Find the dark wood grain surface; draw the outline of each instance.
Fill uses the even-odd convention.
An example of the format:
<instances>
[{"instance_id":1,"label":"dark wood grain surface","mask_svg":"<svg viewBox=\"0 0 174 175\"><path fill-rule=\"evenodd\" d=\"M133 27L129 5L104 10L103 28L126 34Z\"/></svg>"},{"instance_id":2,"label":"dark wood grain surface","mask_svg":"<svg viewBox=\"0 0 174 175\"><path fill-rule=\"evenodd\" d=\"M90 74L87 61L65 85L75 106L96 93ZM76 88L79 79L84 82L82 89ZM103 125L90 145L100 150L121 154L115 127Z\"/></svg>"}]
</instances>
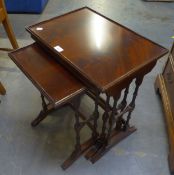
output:
<instances>
[{"instance_id":1,"label":"dark wood grain surface","mask_svg":"<svg viewBox=\"0 0 174 175\"><path fill-rule=\"evenodd\" d=\"M151 71L159 58L169 51L165 48L143 37L138 34L98 13L87 7L85 7L34 25L27 28L33 38L37 43L32 46L32 48L28 48L28 52L27 61L22 59L25 55L23 50L17 52L21 57L21 60L14 59L19 65L26 75L30 71L30 79L39 87L40 82L44 88L43 92L49 92L50 96L57 101L61 99L68 98L71 94L83 91L84 89L83 85L71 76L73 76L83 81L84 85L88 86L88 90L94 94L95 104L93 115L86 121L93 121L92 139L93 145L85 156L93 163L102 157L114 145L135 131L135 127L130 127L130 123L131 115L135 107L135 101L138 94L139 87L141 86L144 76ZM107 97L105 104L104 112L102 118L102 132L98 135L99 101L100 92L105 92ZM127 102L127 96L129 92L129 85L135 77L135 86L130 103ZM79 129L76 123L75 128L77 135L77 145L75 151L79 150ZM111 112L109 108L110 97L112 96L114 101ZM123 98L121 104L118 103L123 89L125 89ZM63 66L73 74L71 75L63 68ZM49 81L49 86L44 83ZM58 63L63 64L62 68ZM34 60L37 56L38 60ZM57 65L56 63L54 57L57 61ZM79 122L77 117L77 124ZM22 68L23 65L26 69ZM60 94L59 89L62 91Z\"/></svg>"},{"instance_id":2,"label":"dark wood grain surface","mask_svg":"<svg viewBox=\"0 0 174 175\"><path fill-rule=\"evenodd\" d=\"M45 46L55 54L60 56L61 60L68 64L72 69L80 73L79 76L84 77L84 82L87 81L91 83L101 91L104 91L111 87L142 68L156 61L160 57L167 53L166 49L151 41L141 36L121 25L86 7L64 15L51 19L29 27L27 29L35 39ZM61 52L57 52L54 48L55 46L60 46L64 50ZM42 30L38 30L38 28L42 28Z\"/></svg>"},{"instance_id":3,"label":"dark wood grain surface","mask_svg":"<svg viewBox=\"0 0 174 175\"><path fill-rule=\"evenodd\" d=\"M35 43L33 44L18 50L10 53L9 55L16 64L23 72L34 84L44 96L46 96L50 102L56 105L61 104L65 101L84 91L85 87L68 72L61 66L49 55Z\"/></svg>"}]
</instances>

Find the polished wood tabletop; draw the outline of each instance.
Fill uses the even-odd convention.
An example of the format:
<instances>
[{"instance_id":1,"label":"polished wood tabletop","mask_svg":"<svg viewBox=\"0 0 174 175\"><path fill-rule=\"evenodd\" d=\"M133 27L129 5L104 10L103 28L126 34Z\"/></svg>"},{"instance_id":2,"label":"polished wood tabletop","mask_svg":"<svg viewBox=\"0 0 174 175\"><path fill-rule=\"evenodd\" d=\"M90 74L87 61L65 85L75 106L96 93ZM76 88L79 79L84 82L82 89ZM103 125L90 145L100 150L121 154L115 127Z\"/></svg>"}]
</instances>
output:
<instances>
[{"instance_id":1,"label":"polished wood tabletop","mask_svg":"<svg viewBox=\"0 0 174 175\"><path fill-rule=\"evenodd\" d=\"M72 98L78 94L79 94L85 90L85 87L75 78L59 64L46 52L36 43L30 45L12 52L8 54L14 62L32 82L44 96L48 99L50 103L54 104L56 106L63 103L64 101L66 102L67 100Z\"/></svg>"},{"instance_id":2,"label":"polished wood tabletop","mask_svg":"<svg viewBox=\"0 0 174 175\"><path fill-rule=\"evenodd\" d=\"M61 57L56 58L61 62L68 65L72 70L77 72L85 82L87 82L91 84L102 92L106 90L140 69L155 61L160 57L167 53L167 50L163 47L145 38L123 26L109 19L87 7L82 8L55 18L27 27L27 29L31 34L34 39L47 48L53 53Z\"/></svg>"}]
</instances>

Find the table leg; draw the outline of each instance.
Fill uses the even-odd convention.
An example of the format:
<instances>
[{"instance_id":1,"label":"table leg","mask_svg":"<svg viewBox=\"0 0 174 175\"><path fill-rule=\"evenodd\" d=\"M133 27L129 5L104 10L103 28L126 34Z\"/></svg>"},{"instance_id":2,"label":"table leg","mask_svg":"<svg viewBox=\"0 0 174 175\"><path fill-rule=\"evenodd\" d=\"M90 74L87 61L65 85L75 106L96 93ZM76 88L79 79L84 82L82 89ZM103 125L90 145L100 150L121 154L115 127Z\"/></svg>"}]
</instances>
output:
<instances>
[{"instance_id":1,"label":"table leg","mask_svg":"<svg viewBox=\"0 0 174 175\"><path fill-rule=\"evenodd\" d=\"M102 144L104 145L98 149L98 150L91 158L90 156L90 160L93 164L94 163L100 159L103 155L107 153L110 149L121 141L123 140L137 130L136 129L135 127L131 127L129 128L125 131L112 131L111 134L110 138L109 138L107 146L106 144Z\"/></svg>"},{"instance_id":2,"label":"table leg","mask_svg":"<svg viewBox=\"0 0 174 175\"><path fill-rule=\"evenodd\" d=\"M76 135L76 142L74 150L69 157L65 160L61 166L64 170L66 169L76 161L81 155L93 145L93 138L91 138L84 143L82 145L80 142L80 133L81 129L85 126L84 125L88 123L88 119L86 122L80 122L79 109L78 111L80 103L80 98L76 98L72 103L73 107L74 105L75 115L75 122L74 127Z\"/></svg>"},{"instance_id":3,"label":"table leg","mask_svg":"<svg viewBox=\"0 0 174 175\"><path fill-rule=\"evenodd\" d=\"M93 159L96 155L101 154L99 153L104 151L102 150L106 147L108 139L106 138L110 137L112 129L113 121L113 119L115 115L117 108L116 110L117 102L118 100L120 95L118 95L118 97L114 99L114 104L113 106L111 115L109 115L110 110L109 109L109 105L110 97L108 94L107 97L105 106L105 110L102 118L103 120L102 132L100 136L95 143L94 147L85 155L85 158L88 159L93 160ZM109 125L108 134L105 133L106 129L106 127L108 119L109 119Z\"/></svg>"},{"instance_id":4,"label":"table leg","mask_svg":"<svg viewBox=\"0 0 174 175\"><path fill-rule=\"evenodd\" d=\"M90 121L93 120L89 118L88 120L86 117L82 112L78 111L78 113L80 117L89 128L93 131L94 130L93 123ZM70 107L75 111L75 107L71 104L70 103Z\"/></svg>"},{"instance_id":5,"label":"table leg","mask_svg":"<svg viewBox=\"0 0 174 175\"><path fill-rule=\"evenodd\" d=\"M54 104L46 104L46 102L44 97L41 93L42 104L42 108L44 109L42 109L37 117L38 118L36 118L31 122L31 126L34 127L38 126L48 115L54 111L58 110L58 109L68 105L75 111L75 107L70 103L65 104L58 107L54 107ZM79 115L80 117L83 121L87 121L86 123L88 127L92 130L94 129L93 125L90 120L88 122L86 116L84 115L79 111Z\"/></svg>"},{"instance_id":6,"label":"table leg","mask_svg":"<svg viewBox=\"0 0 174 175\"><path fill-rule=\"evenodd\" d=\"M133 132L132 127L130 131L129 129L128 132L124 132L120 133L120 131L116 131L116 136L115 138L115 133L114 131L113 133L113 127L115 123L115 115L119 114L118 113L117 108L117 103L120 97L121 93L121 92L114 98L114 102L111 114L109 116L109 112L105 111L106 115L109 118L102 121L105 122L109 119L109 126L107 136L106 134L102 135L101 136L100 138L102 142L101 146L98 149L93 155L89 158L92 163L94 163L99 159L113 146L127 136L131 133ZM110 141L113 136L114 138L114 142L111 143ZM106 126L106 123L103 123L103 126ZM104 139L103 137L105 135ZM115 132L115 128L114 130Z\"/></svg>"},{"instance_id":7,"label":"table leg","mask_svg":"<svg viewBox=\"0 0 174 175\"><path fill-rule=\"evenodd\" d=\"M109 139L111 135L112 130L114 122L115 116L116 115L118 114L117 107L117 103L120 97L121 93L121 92L115 97L114 98L114 102L112 111L111 115L109 119L109 126L108 133L106 139L106 144L108 144Z\"/></svg>"},{"instance_id":8,"label":"table leg","mask_svg":"<svg viewBox=\"0 0 174 175\"><path fill-rule=\"evenodd\" d=\"M94 129L92 135L94 145L89 150L85 155L85 158L88 159L92 157L102 145L103 144L101 139L98 138L97 125L98 120L99 116L98 107L99 107L100 93L98 92L96 92L95 105L95 109L93 115L94 125ZM105 117L104 115L104 119L105 121ZM109 105L109 102L108 103Z\"/></svg>"},{"instance_id":9,"label":"table leg","mask_svg":"<svg viewBox=\"0 0 174 175\"><path fill-rule=\"evenodd\" d=\"M110 106L110 96L106 94L107 98L106 99L105 106L105 110L102 117L103 123L102 127L102 131L100 135L100 139L99 137L95 142L95 145L89 150L85 156L86 159L89 159L96 154L98 150L102 147L105 140L106 134L106 128L107 122L109 118Z\"/></svg>"},{"instance_id":10,"label":"table leg","mask_svg":"<svg viewBox=\"0 0 174 175\"><path fill-rule=\"evenodd\" d=\"M95 107L93 115L94 125L94 129L92 133L92 137L94 142L95 142L98 136L97 127L98 127L98 123L99 113L98 109L99 105L100 94L101 93L97 92L96 93Z\"/></svg>"},{"instance_id":11,"label":"table leg","mask_svg":"<svg viewBox=\"0 0 174 175\"><path fill-rule=\"evenodd\" d=\"M123 131L127 130L128 126L129 128L129 122L131 118L131 115L135 107L135 101L138 94L138 92L139 88L142 83L144 77L138 77L137 79L136 77L135 85L136 83L135 91L134 91L132 100L129 105L130 111L128 113L126 121L123 129L125 130Z\"/></svg>"},{"instance_id":12,"label":"table leg","mask_svg":"<svg viewBox=\"0 0 174 175\"><path fill-rule=\"evenodd\" d=\"M46 104L46 102L43 95L41 93L42 105L43 109L41 110L37 118L32 121L31 124L32 127L35 127L42 121L46 118L48 114L55 110L52 106L53 105Z\"/></svg>"},{"instance_id":13,"label":"table leg","mask_svg":"<svg viewBox=\"0 0 174 175\"><path fill-rule=\"evenodd\" d=\"M109 101L110 103L110 97L111 96L107 95L106 101L104 114L103 114L102 118L103 122L102 131L100 137L103 141L104 140L106 136L106 132L105 134L106 130L106 125L109 118L110 105Z\"/></svg>"},{"instance_id":14,"label":"table leg","mask_svg":"<svg viewBox=\"0 0 174 175\"><path fill-rule=\"evenodd\" d=\"M128 86L125 90L124 96L122 102L122 106L118 105L117 107L117 101L119 100L120 94L114 98L114 102L112 110L112 113L110 114L109 121L109 125L108 132L105 143L103 143L103 145L89 158L92 163L94 163L98 160L107 152L116 144L131 134L136 131L136 128L135 127L131 127L130 128L129 123L131 116L132 112L135 107L135 102L138 92L140 86L143 80L143 78L144 76L140 77L138 77L135 82L136 86L134 91L132 99L129 105L126 108L127 103L126 101L128 93ZM126 113L128 113L126 120L125 120L121 117ZM116 121L116 126L113 130L114 121Z\"/></svg>"},{"instance_id":15,"label":"table leg","mask_svg":"<svg viewBox=\"0 0 174 175\"><path fill-rule=\"evenodd\" d=\"M99 97L98 104L101 108L105 110L106 106L106 100L101 97ZM95 101L96 99L96 97L94 93L90 91L88 91L85 93ZM112 108L110 104L109 105L110 112L112 109Z\"/></svg>"},{"instance_id":16,"label":"table leg","mask_svg":"<svg viewBox=\"0 0 174 175\"><path fill-rule=\"evenodd\" d=\"M122 113L125 108L126 108L127 104L127 98L129 91L129 86L125 89L124 94L124 96L122 101L118 106L118 111L119 109ZM125 121L122 114L121 116L116 119L116 123L115 130L119 130L118 131L122 130L124 123L125 125Z\"/></svg>"}]
</instances>

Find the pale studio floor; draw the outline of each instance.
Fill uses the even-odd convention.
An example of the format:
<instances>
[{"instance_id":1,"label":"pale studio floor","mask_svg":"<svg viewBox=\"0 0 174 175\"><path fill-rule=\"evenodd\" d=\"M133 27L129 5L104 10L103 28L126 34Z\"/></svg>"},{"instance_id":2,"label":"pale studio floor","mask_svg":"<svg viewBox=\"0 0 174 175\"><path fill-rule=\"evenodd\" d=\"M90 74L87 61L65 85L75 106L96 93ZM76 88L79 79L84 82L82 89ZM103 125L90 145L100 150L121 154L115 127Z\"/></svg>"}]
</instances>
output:
<instances>
[{"instance_id":1,"label":"pale studio floor","mask_svg":"<svg viewBox=\"0 0 174 175\"><path fill-rule=\"evenodd\" d=\"M0 107L0 175L83 175L164 175L169 175L168 164L167 160L168 148L167 138L160 99L155 93L153 85L157 73L161 72L165 61L167 57L162 58L151 73L147 75L140 89L136 104L136 108L133 113L131 123L137 126L138 131L111 149L103 158L93 165L82 157L67 170L63 171L60 167L61 162L67 157L73 148L74 141L73 122L73 112L69 108L65 108L52 114L42 123L37 128L33 129L30 126L31 120L36 117L41 107L41 102L39 92L14 64L8 57L6 53L0 51L0 78L7 90L7 95L0 98L1 102ZM25 26L50 18L83 6L88 6L96 10L110 18L126 26L164 46L169 49L173 41L171 37L174 33L174 3L148 3L141 0L58 0L49 0L44 12L40 15L30 14L10 14L9 17L13 26L16 36L21 47L32 42L30 37L25 30ZM93 103L88 97L84 97L80 110L89 114L93 111ZM5 46L9 45L5 34L2 27L0 27L0 45ZM83 139L89 134L86 128L82 134Z\"/></svg>"}]
</instances>

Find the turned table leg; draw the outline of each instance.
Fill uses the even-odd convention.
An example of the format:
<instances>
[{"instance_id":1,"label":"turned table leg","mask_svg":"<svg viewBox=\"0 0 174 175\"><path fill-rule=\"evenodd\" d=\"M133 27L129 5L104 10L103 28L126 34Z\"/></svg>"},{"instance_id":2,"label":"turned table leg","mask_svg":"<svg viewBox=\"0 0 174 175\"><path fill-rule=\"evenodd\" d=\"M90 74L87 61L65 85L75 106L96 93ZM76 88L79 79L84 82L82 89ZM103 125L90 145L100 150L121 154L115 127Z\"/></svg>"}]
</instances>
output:
<instances>
[{"instance_id":1,"label":"turned table leg","mask_svg":"<svg viewBox=\"0 0 174 175\"><path fill-rule=\"evenodd\" d=\"M92 157L101 146L102 142L101 144L101 140L98 139L98 135L99 135L97 131L98 124L99 112L98 110L99 106L100 94L97 90L95 93L95 101L94 99L95 104L95 108L93 113L91 117L92 121L93 119L94 125L93 123L94 127L93 125L94 128L92 134L93 144L93 148L92 146L86 154L85 153L85 158L88 159Z\"/></svg>"},{"instance_id":2,"label":"turned table leg","mask_svg":"<svg viewBox=\"0 0 174 175\"><path fill-rule=\"evenodd\" d=\"M135 101L138 94L138 92L139 88L142 83L143 79L143 77L139 77L141 78L136 78L135 85L136 85L135 90L133 94L132 100L129 105L130 111L128 113L126 121L124 126L124 130L128 130L127 129L129 126L129 122L131 118L131 115L135 107Z\"/></svg>"},{"instance_id":3,"label":"turned table leg","mask_svg":"<svg viewBox=\"0 0 174 175\"><path fill-rule=\"evenodd\" d=\"M117 107L117 103L120 97L121 93L122 92L118 93L118 95L114 97L114 100L112 112L109 118L109 124L108 133L106 139L106 144L108 144L112 131L114 123L116 122L114 122L115 118L115 114L116 116L118 114Z\"/></svg>"},{"instance_id":4,"label":"turned table leg","mask_svg":"<svg viewBox=\"0 0 174 175\"><path fill-rule=\"evenodd\" d=\"M106 105L106 109L103 118L103 125L101 137L98 140L101 142L98 147L96 143L96 149L92 151L85 156L88 160L89 158L92 163L94 163L98 160L116 144L137 130L136 129L135 127L130 127L129 120L130 122L131 114L135 107L135 102L138 92L140 86L143 80L144 76L141 76L136 78L135 85L136 86L133 95L132 99L129 105L127 105L127 98L129 90L129 86L126 87L124 93L123 99L119 105L117 105L117 103L119 99L121 94L121 90L117 90L117 91L114 96L114 101L111 113L108 108L108 105ZM108 122L107 134L105 134L106 126L107 120ZM108 103L109 105L109 97L107 97L106 104ZM124 118L122 117L127 114L128 115Z\"/></svg>"},{"instance_id":5,"label":"turned table leg","mask_svg":"<svg viewBox=\"0 0 174 175\"><path fill-rule=\"evenodd\" d=\"M31 126L34 127L35 127L48 116L48 114L55 110L52 105L46 103L44 96L41 94L42 104L42 108L43 108L40 112L36 119L35 119L31 122Z\"/></svg>"},{"instance_id":6,"label":"turned table leg","mask_svg":"<svg viewBox=\"0 0 174 175\"><path fill-rule=\"evenodd\" d=\"M97 128L98 126L99 110L98 112L99 105L100 93L98 92L96 92L95 108L94 110L93 117L92 116L94 123L94 129L92 133L92 137L94 142L95 142L98 136Z\"/></svg>"},{"instance_id":7,"label":"turned table leg","mask_svg":"<svg viewBox=\"0 0 174 175\"><path fill-rule=\"evenodd\" d=\"M127 98L129 91L129 86L125 89L124 94L124 96L122 101L121 102L118 106L118 111L119 109L122 113L125 108L126 108L127 104ZM120 131L122 130L123 126L124 124L125 126L125 121L123 117L123 115L122 115L116 119L116 123L115 130Z\"/></svg>"},{"instance_id":8,"label":"turned table leg","mask_svg":"<svg viewBox=\"0 0 174 175\"><path fill-rule=\"evenodd\" d=\"M83 122L80 122L79 108L80 104L80 98L82 97L76 97L71 103L75 112L75 121L74 128L76 136L76 142L74 148L74 150L69 157L65 160L61 166L64 170L66 169L74 163L81 155L93 145L93 139L92 137L82 144L80 142L80 132L83 127L90 122L91 118L90 118ZM96 130L94 127L92 131L96 132L94 131Z\"/></svg>"},{"instance_id":9,"label":"turned table leg","mask_svg":"<svg viewBox=\"0 0 174 175\"><path fill-rule=\"evenodd\" d=\"M99 159L102 156L110 137L112 132L112 128L114 123L114 117L117 110L116 108L117 106L117 102L119 98L120 95L118 95L117 98L114 98L114 102L113 107L111 113L112 114L109 114L110 110L109 111L109 106L110 96L107 96L105 107L105 110L102 118L103 120L102 132L101 132L100 136L95 143L94 147L85 155L86 160L87 159L91 159L89 160L93 163ZM108 119L109 121L109 127L108 129L106 128ZM106 134L105 131L108 130L108 131Z\"/></svg>"},{"instance_id":10,"label":"turned table leg","mask_svg":"<svg viewBox=\"0 0 174 175\"><path fill-rule=\"evenodd\" d=\"M105 110L102 117L103 124L102 127L102 131L100 137L102 140L105 139L106 135L106 131L107 127L106 129L107 122L109 118L110 104L109 105L110 100L110 96L106 94L107 98L106 99Z\"/></svg>"}]
</instances>

